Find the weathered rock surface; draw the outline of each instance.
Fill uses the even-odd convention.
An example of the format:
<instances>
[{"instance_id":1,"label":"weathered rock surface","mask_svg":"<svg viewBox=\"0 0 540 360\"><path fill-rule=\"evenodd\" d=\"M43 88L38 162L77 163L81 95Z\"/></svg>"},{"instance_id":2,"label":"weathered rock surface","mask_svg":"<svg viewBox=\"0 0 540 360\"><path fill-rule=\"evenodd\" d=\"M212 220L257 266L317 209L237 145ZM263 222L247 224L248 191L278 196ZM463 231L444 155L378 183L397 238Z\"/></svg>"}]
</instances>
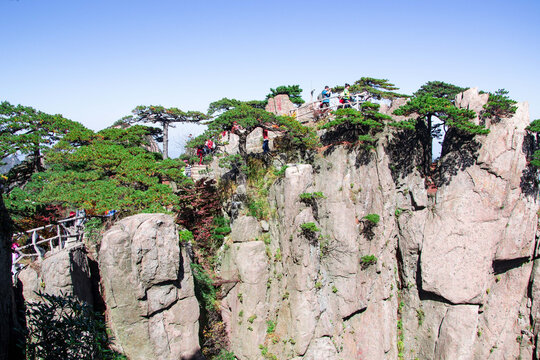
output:
<instances>
[{"instance_id":1,"label":"weathered rock surface","mask_svg":"<svg viewBox=\"0 0 540 360\"><path fill-rule=\"evenodd\" d=\"M161 214L141 214L126 218L120 221L104 234L99 253L99 264L108 315L108 321L115 338L115 344L131 359L196 359L199 353L198 332L199 307L194 294L193 279L190 268L190 262L184 249L180 249L177 230L173 219L169 216Z\"/></svg>"},{"instance_id":2,"label":"weathered rock surface","mask_svg":"<svg viewBox=\"0 0 540 360\"><path fill-rule=\"evenodd\" d=\"M23 296L26 301L35 301L39 299L34 292L42 292L55 295L68 294L75 296L78 299L92 305L94 302L92 290L91 274L85 248L81 242L73 246L68 247L60 251L48 252L42 260L37 260L20 272L18 277L23 285Z\"/></svg>"},{"instance_id":3,"label":"weathered rock surface","mask_svg":"<svg viewBox=\"0 0 540 360\"><path fill-rule=\"evenodd\" d=\"M253 240L262 234L257 220L240 215L232 236L233 242L223 255L222 277L236 281L224 291L222 314L230 336L232 350L239 359L262 359L262 351L284 359L448 359L532 359L538 337L540 313L540 271L530 263L536 248L537 203L533 185L527 183L526 127L528 123L527 104L520 104L513 118L486 123L490 133L460 147L457 136L446 138L440 167L442 173L436 191L428 194L425 180L418 170L422 156L418 155L421 139L390 131L383 133L374 152L338 145L308 164L289 164L284 176L270 188L269 200L272 216L268 221L265 243ZM459 106L481 111L488 95L480 95L476 89L469 89L455 100ZM320 191L326 196L310 204L300 201L299 194ZM313 222L319 231L311 236L300 231L300 225ZM363 218L369 214L379 214L380 220L375 226ZM401 104L397 101L382 110L390 113ZM365 263L368 254L376 258L376 263ZM267 332L269 324L275 324L275 331Z\"/></svg>"},{"instance_id":4,"label":"weathered rock surface","mask_svg":"<svg viewBox=\"0 0 540 360\"><path fill-rule=\"evenodd\" d=\"M279 94L272 98L269 98L267 104L265 108L266 111L271 112L277 115L291 115L291 112L295 110L296 106L291 102L287 94Z\"/></svg>"}]
</instances>

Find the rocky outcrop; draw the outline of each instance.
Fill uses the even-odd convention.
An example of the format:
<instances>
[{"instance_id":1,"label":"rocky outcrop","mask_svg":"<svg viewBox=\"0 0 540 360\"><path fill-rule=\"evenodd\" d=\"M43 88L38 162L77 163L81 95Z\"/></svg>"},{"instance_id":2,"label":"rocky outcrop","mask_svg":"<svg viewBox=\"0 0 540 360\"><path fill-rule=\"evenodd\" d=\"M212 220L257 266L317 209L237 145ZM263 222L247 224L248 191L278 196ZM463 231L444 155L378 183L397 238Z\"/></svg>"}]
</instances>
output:
<instances>
[{"instance_id":1,"label":"rocky outcrop","mask_svg":"<svg viewBox=\"0 0 540 360\"><path fill-rule=\"evenodd\" d=\"M44 258L33 262L19 273L18 278L23 285L23 296L26 301L37 301L39 299L35 293L40 292L56 295L73 295L78 299L87 303L93 306L92 280L85 246L81 243L77 243L76 245L68 247L62 250L46 253Z\"/></svg>"},{"instance_id":2,"label":"rocky outcrop","mask_svg":"<svg viewBox=\"0 0 540 360\"><path fill-rule=\"evenodd\" d=\"M185 250L179 247L178 234L174 221L170 216L159 214L141 214L126 218L120 221L104 234L99 253L99 266L102 279L103 294L107 307L108 322L115 339L115 344L130 359L197 359L199 354L198 331L199 306L194 294L194 288L189 259Z\"/></svg>"},{"instance_id":3,"label":"rocky outcrop","mask_svg":"<svg viewBox=\"0 0 540 360\"><path fill-rule=\"evenodd\" d=\"M274 97L268 99L268 102L265 108L266 111L271 112L277 115L290 115L297 108L290 100L288 94L279 94Z\"/></svg>"},{"instance_id":4,"label":"rocky outcrop","mask_svg":"<svg viewBox=\"0 0 540 360\"><path fill-rule=\"evenodd\" d=\"M491 133L470 140L451 132L446 136L436 188L428 193L425 178L420 174L422 140L413 134L387 130L379 138L377 149L370 151L355 147L332 147L310 164L289 164L284 178L276 181L269 191L270 219L267 233L262 231L263 223L242 215L233 222L231 235L222 259L221 277L233 281L225 287L222 312L230 338L232 350L240 360L259 359L270 354L286 359L498 359L514 358L532 359L538 331L539 306L538 266L533 267L538 206L533 183L529 184L525 128L528 124L528 105L520 104L513 118L485 123ZM455 100L459 106L480 111L487 98L471 88ZM300 193L322 192L325 196L310 203L300 201ZM303 223L312 223L319 229L313 235L299 230ZM367 214L378 214L381 220L375 224L366 219Z\"/></svg>"}]
</instances>

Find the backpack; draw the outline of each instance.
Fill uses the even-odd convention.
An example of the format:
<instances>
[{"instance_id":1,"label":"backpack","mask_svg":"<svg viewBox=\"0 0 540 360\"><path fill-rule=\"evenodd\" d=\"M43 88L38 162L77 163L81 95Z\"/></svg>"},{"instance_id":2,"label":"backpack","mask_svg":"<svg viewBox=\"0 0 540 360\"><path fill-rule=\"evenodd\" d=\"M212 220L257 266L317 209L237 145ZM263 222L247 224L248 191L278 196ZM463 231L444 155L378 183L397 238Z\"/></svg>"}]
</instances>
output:
<instances>
[{"instance_id":1,"label":"backpack","mask_svg":"<svg viewBox=\"0 0 540 360\"><path fill-rule=\"evenodd\" d=\"M323 100L323 96L322 92L317 96L317 100Z\"/></svg>"}]
</instances>

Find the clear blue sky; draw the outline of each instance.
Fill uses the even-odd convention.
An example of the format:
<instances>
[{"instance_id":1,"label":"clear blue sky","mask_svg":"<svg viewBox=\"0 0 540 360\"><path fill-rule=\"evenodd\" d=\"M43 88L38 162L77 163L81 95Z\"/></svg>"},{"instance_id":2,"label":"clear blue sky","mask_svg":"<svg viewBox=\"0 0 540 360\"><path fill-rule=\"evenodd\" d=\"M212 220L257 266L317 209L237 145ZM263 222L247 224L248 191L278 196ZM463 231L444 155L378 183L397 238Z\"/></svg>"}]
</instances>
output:
<instances>
[{"instance_id":1,"label":"clear blue sky","mask_svg":"<svg viewBox=\"0 0 540 360\"><path fill-rule=\"evenodd\" d=\"M505 88L515 100L530 102L531 119L540 118L540 0L488 1L379 0L366 2L222 0L198 2L174 0L0 0L0 32L2 40L0 59L0 99L31 106L49 113L60 113L95 130L103 128L129 113L136 105L151 104L179 107L184 110L206 110L210 102L226 97L243 100L263 99L271 87L299 83L308 99L310 89L352 82L363 76L387 78L401 88L401 92L412 93L428 80L439 80L489 91ZM172 146L183 141L172 139Z\"/></svg>"}]
</instances>

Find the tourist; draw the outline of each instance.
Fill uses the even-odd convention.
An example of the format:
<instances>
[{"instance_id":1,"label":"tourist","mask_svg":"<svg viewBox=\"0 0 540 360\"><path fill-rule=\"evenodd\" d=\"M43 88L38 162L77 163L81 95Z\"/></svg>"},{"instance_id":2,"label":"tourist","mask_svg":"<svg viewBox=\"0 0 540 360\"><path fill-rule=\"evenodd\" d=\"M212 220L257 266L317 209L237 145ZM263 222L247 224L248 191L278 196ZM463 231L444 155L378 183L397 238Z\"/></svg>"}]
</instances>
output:
<instances>
[{"instance_id":1,"label":"tourist","mask_svg":"<svg viewBox=\"0 0 540 360\"><path fill-rule=\"evenodd\" d=\"M330 90L329 86L325 86L325 87L321 94L322 96L322 101L320 105L320 108L327 108L330 106L331 88Z\"/></svg>"},{"instance_id":2,"label":"tourist","mask_svg":"<svg viewBox=\"0 0 540 360\"><path fill-rule=\"evenodd\" d=\"M185 166L184 171L184 175L187 177L191 177L191 170L192 170L191 166L188 161L189 160L184 160Z\"/></svg>"},{"instance_id":3,"label":"tourist","mask_svg":"<svg viewBox=\"0 0 540 360\"><path fill-rule=\"evenodd\" d=\"M198 146L197 149L197 157L198 155L200 162L199 160L199 165L201 165L203 160L204 152L202 147L200 146Z\"/></svg>"},{"instance_id":4,"label":"tourist","mask_svg":"<svg viewBox=\"0 0 540 360\"><path fill-rule=\"evenodd\" d=\"M262 148L263 150L263 154L267 154L270 150L269 147L269 143L268 130L264 129L263 130L263 144Z\"/></svg>"},{"instance_id":5,"label":"tourist","mask_svg":"<svg viewBox=\"0 0 540 360\"><path fill-rule=\"evenodd\" d=\"M350 86L347 82L345 85L345 87L343 93L343 94L341 97L341 101L340 101L343 105L344 108L349 108L352 106L350 105L351 99L350 90Z\"/></svg>"}]
</instances>

